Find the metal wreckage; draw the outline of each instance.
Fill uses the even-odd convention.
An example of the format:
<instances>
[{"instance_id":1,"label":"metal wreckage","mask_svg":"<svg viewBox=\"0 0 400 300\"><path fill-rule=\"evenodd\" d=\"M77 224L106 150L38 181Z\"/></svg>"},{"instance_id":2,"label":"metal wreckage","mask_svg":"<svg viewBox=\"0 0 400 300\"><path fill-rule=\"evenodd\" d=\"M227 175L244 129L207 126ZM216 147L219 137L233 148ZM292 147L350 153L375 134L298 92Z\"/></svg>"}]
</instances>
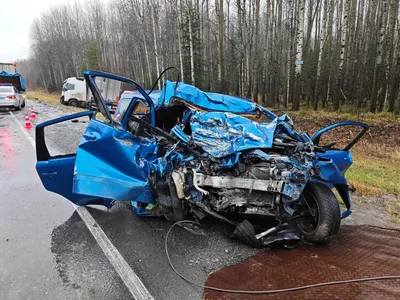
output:
<instances>
[{"instance_id":1,"label":"metal wreckage","mask_svg":"<svg viewBox=\"0 0 400 300\"><path fill-rule=\"evenodd\" d=\"M200 91L196 87L180 82L165 81L162 91L145 91L133 80L113 74L94 71L85 71L84 76L97 107L97 111L87 111L45 122L36 126L37 171L45 188L61 195L78 205L96 204L110 207L116 201L131 201L136 214L142 216L164 216L172 222L190 218L200 221L210 216L234 226L232 237L255 247L267 247L274 244L293 245L300 241L309 243L322 244L330 242L338 232L341 220L351 213L350 189L344 174L352 163L350 149L368 129L368 124L349 121L331 125L320 130L312 136L294 131L292 120L286 115L279 116L251 100L234 96ZM44 132L45 127L77 118L89 115L90 120L75 154L52 157L47 149ZM123 108L119 105L113 117L96 82L99 78L106 80L114 80L134 85L137 90L129 94L129 103ZM334 148L335 144L319 145L322 134L341 126L351 126L359 128L359 132L347 146L341 149ZM332 188L337 190L347 208L342 214ZM257 121L269 118L269 122ZM146 110L137 108L145 106Z\"/></svg>"}]
</instances>

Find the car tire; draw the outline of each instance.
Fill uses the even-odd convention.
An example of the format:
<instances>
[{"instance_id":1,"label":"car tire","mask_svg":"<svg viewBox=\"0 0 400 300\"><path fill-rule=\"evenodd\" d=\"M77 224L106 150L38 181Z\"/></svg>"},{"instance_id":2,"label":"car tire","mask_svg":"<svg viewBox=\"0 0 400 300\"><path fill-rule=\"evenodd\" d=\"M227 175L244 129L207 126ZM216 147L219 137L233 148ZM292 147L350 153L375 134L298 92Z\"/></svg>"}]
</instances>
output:
<instances>
[{"instance_id":1,"label":"car tire","mask_svg":"<svg viewBox=\"0 0 400 300\"><path fill-rule=\"evenodd\" d=\"M304 223L299 227L302 232L305 243L306 242L314 244L326 244L333 240L340 228L341 217L339 204L334 194L330 188L323 184L319 183L310 183L303 192L303 199L307 201L308 205L312 206L315 202L315 207L314 211L316 211L318 215L318 221L313 225L308 223L308 226L304 226Z\"/></svg>"},{"instance_id":2,"label":"car tire","mask_svg":"<svg viewBox=\"0 0 400 300\"><path fill-rule=\"evenodd\" d=\"M68 101L68 105L71 106L75 107L79 107L79 103L78 100L72 99Z\"/></svg>"},{"instance_id":3,"label":"car tire","mask_svg":"<svg viewBox=\"0 0 400 300\"><path fill-rule=\"evenodd\" d=\"M24 108L25 108L26 104L24 100L23 103L21 107Z\"/></svg>"}]
</instances>

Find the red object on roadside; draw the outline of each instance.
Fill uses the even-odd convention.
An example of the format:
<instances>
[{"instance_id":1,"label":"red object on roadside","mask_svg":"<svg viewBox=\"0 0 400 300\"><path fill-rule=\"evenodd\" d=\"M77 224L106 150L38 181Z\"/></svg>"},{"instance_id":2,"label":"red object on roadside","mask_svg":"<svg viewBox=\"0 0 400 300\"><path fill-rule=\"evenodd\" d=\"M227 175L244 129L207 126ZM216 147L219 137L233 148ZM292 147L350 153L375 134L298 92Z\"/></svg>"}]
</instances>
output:
<instances>
[{"instance_id":1,"label":"red object on roadside","mask_svg":"<svg viewBox=\"0 0 400 300\"><path fill-rule=\"evenodd\" d=\"M32 125L29 118L28 114L25 114L25 126L23 127L28 128L32 128Z\"/></svg>"},{"instance_id":2,"label":"red object on roadside","mask_svg":"<svg viewBox=\"0 0 400 300\"><path fill-rule=\"evenodd\" d=\"M31 107L31 117L32 119L36 118L36 117L33 107Z\"/></svg>"}]
</instances>

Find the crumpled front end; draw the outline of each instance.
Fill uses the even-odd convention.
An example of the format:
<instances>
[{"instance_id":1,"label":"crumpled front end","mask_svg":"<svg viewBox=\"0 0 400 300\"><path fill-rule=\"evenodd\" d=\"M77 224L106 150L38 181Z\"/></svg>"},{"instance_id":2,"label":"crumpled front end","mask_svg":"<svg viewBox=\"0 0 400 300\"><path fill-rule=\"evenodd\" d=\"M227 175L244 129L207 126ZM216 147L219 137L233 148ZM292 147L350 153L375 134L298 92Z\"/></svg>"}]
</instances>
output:
<instances>
[{"instance_id":1,"label":"crumpled front end","mask_svg":"<svg viewBox=\"0 0 400 300\"><path fill-rule=\"evenodd\" d=\"M292 120L286 115L278 116L251 100L233 96L205 92L184 83L166 81L163 90L151 96L134 81L121 76L95 71L85 71L84 75L96 104L97 112L84 112L39 124L36 128L37 156L38 160L37 169L41 179L47 189L56 192L77 204L100 204L111 205L111 201L131 201L137 214L143 216L163 216L172 221L194 218L199 221L209 216L235 226L233 237L258 247L303 240L313 243L326 243L332 240L340 227L340 208L331 188L336 188L346 204L348 216L350 209L349 187L344 174L352 162L349 150L369 128L367 124L349 121L331 125L322 129L312 137L294 130ZM90 121L75 155L57 158L51 157L45 144L44 127L83 116L89 116ZM119 102L120 118L112 118L100 89L96 85L97 76L106 80L117 80L134 85L138 89L123 108ZM320 146L321 135L339 126L356 126L362 129L350 143L342 150L334 148L335 143ZM64 178L74 177L67 186L59 184L54 175ZM255 122L261 117L267 117L271 122ZM105 122L95 119L96 113L101 113Z\"/></svg>"}]
</instances>

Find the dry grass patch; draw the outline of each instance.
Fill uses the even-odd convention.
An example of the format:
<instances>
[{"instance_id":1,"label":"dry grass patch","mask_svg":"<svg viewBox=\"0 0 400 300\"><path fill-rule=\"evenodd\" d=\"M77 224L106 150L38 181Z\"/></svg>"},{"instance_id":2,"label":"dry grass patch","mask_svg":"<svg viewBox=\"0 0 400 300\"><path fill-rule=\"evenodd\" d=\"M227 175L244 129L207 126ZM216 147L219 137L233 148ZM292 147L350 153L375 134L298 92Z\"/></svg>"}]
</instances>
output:
<instances>
[{"instance_id":1,"label":"dry grass patch","mask_svg":"<svg viewBox=\"0 0 400 300\"><path fill-rule=\"evenodd\" d=\"M46 91L42 90L33 90L27 92L27 98L30 99L38 100L52 105L58 106L62 106L62 104L60 102L60 95L57 93L47 93Z\"/></svg>"},{"instance_id":2,"label":"dry grass patch","mask_svg":"<svg viewBox=\"0 0 400 300\"><path fill-rule=\"evenodd\" d=\"M73 112L78 112L83 110L84 109L75 107L67 106L66 106L60 103L60 94L58 93L49 93L43 90L33 90L27 92L27 99L39 100L40 101L47 104L58 107L62 107L62 108L71 110Z\"/></svg>"}]
</instances>

